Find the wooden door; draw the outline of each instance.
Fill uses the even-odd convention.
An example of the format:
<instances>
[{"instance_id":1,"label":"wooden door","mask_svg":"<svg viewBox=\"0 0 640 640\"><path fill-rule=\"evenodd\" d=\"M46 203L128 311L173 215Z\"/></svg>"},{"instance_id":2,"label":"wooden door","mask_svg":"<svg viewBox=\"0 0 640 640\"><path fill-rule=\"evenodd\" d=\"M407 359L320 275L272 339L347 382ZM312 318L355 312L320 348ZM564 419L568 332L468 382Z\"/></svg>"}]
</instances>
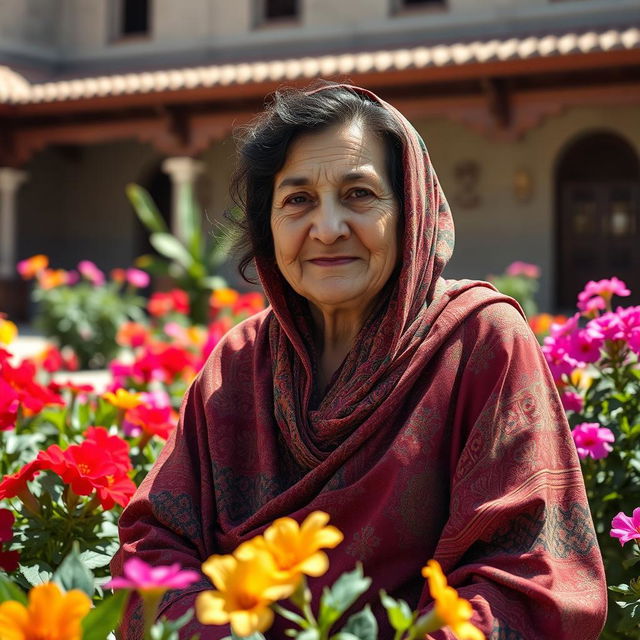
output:
<instances>
[{"instance_id":1,"label":"wooden door","mask_svg":"<svg viewBox=\"0 0 640 640\"><path fill-rule=\"evenodd\" d=\"M637 181L609 181L567 182L561 185L560 216L558 299L559 306L564 309L573 309L578 295L588 280L598 280L615 276L626 282L632 293L632 297L625 299L626 303L640 304L640 186Z\"/></svg>"}]
</instances>

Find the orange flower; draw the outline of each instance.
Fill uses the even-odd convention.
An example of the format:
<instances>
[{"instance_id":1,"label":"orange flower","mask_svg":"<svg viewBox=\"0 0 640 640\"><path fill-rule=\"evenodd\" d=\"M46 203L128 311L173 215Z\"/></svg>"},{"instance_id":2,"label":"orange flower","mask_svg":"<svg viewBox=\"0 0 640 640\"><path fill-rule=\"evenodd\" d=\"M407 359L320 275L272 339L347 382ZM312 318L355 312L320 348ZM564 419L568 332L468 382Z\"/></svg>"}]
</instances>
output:
<instances>
[{"instance_id":1,"label":"orange flower","mask_svg":"<svg viewBox=\"0 0 640 640\"><path fill-rule=\"evenodd\" d=\"M265 530L264 534L242 544L236 551L236 556L241 558L251 553L254 548L267 550L272 556L282 579L297 580L303 574L315 577L321 576L327 571L329 564L328 557L320 548L335 548L343 539L343 535L335 526L326 526L330 515L321 511L315 511L308 515L301 526L290 517L280 518Z\"/></svg>"},{"instance_id":2,"label":"orange flower","mask_svg":"<svg viewBox=\"0 0 640 640\"><path fill-rule=\"evenodd\" d=\"M55 583L45 583L33 587L29 594L27 607L16 601L6 601L0 604L0 639L8 640L80 640L82 636L81 621L91 609L91 602L87 595L76 589L63 594Z\"/></svg>"},{"instance_id":3,"label":"orange flower","mask_svg":"<svg viewBox=\"0 0 640 640\"><path fill-rule=\"evenodd\" d=\"M25 279L32 279L41 271L48 267L49 261L47 256L42 254L37 254L25 260L20 261L17 265L17 269L20 275Z\"/></svg>"},{"instance_id":4,"label":"orange flower","mask_svg":"<svg viewBox=\"0 0 640 640\"><path fill-rule=\"evenodd\" d=\"M62 269L44 269L38 273L38 283L41 289L47 290L61 286L67 283L67 272Z\"/></svg>"},{"instance_id":5,"label":"orange flower","mask_svg":"<svg viewBox=\"0 0 640 640\"><path fill-rule=\"evenodd\" d=\"M430 593L435 603L433 610L428 614L417 621L416 625L419 629L420 634L435 631L445 626L449 627L459 640L485 640L484 634L470 622L473 611L470 603L466 600L459 597L457 591L448 585L439 563L431 559L422 570L422 575L428 580Z\"/></svg>"},{"instance_id":6,"label":"orange flower","mask_svg":"<svg viewBox=\"0 0 640 640\"><path fill-rule=\"evenodd\" d=\"M236 290L229 288L221 288L213 291L210 297L210 305L216 308L230 307L238 300L239 294Z\"/></svg>"},{"instance_id":7,"label":"orange flower","mask_svg":"<svg viewBox=\"0 0 640 640\"><path fill-rule=\"evenodd\" d=\"M220 625L230 623L233 630L238 636L248 636L257 631L262 632L271 626L274 615L270 607L273 602L290 596L297 586L297 582L282 582L278 577L278 570L270 553L255 548L252 553L240 558L229 555L214 555L202 564L202 571L209 576L217 590L203 592L197 596L195 607L198 620L204 624Z\"/></svg>"}]
</instances>

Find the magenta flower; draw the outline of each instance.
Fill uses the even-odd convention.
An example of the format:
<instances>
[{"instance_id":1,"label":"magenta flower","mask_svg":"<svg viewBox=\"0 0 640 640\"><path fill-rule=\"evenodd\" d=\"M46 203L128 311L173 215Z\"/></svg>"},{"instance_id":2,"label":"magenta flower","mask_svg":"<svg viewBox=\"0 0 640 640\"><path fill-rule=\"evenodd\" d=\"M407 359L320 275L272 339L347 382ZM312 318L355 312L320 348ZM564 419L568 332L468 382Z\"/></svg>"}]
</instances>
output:
<instances>
[{"instance_id":1,"label":"magenta flower","mask_svg":"<svg viewBox=\"0 0 640 640\"><path fill-rule=\"evenodd\" d=\"M601 349L604 345L604 337L594 328L581 329L572 335L567 346L568 355L574 359L581 363L590 363L597 362L601 356Z\"/></svg>"},{"instance_id":2,"label":"magenta flower","mask_svg":"<svg viewBox=\"0 0 640 640\"><path fill-rule=\"evenodd\" d=\"M609 443L614 442L615 437L612 431L607 428L602 427L597 423L582 423L575 426L572 433L579 457L583 459L589 456L597 460L605 457L612 451L612 447Z\"/></svg>"},{"instance_id":3,"label":"magenta flower","mask_svg":"<svg viewBox=\"0 0 640 640\"><path fill-rule=\"evenodd\" d=\"M134 589L141 592L163 592L170 589L182 589L199 580L201 576L195 571L181 569L178 563L167 566L153 567L135 557L128 560L124 566L124 577L115 577L103 586L114 589Z\"/></svg>"},{"instance_id":4,"label":"magenta flower","mask_svg":"<svg viewBox=\"0 0 640 640\"><path fill-rule=\"evenodd\" d=\"M619 538L621 545L634 539L640 539L640 508L635 508L631 517L628 516L622 512L618 513L613 519L611 524L612 528L610 533L611 537Z\"/></svg>"},{"instance_id":5,"label":"magenta flower","mask_svg":"<svg viewBox=\"0 0 640 640\"><path fill-rule=\"evenodd\" d=\"M589 299L595 297L600 297L606 301L610 301L613 295L617 295L622 297L630 295L630 291L627 287L625 283L616 277L609 279L605 279L598 281L589 281L582 292L578 296L578 307L582 309Z\"/></svg>"},{"instance_id":6,"label":"magenta flower","mask_svg":"<svg viewBox=\"0 0 640 640\"><path fill-rule=\"evenodd\" d=\"M520 261L515 261L507 267L506 274L510 276L524 276L533 279L540 278L540 269L537 265Z\"/></svg>"},{"instance_id":7,"label":"magenta flower","mask_svg":"<svg viewBox=\"0 0 640 640\"><path fill-rule=\"evenodd\" d=\"M129 284L137 288L143 288L149 285L150 281L150 277L146 272L136 268L129 268L126 272L126 278Z\"/></svg>"},{"instance_id":8,"label":"magenta flower","mask_svg":"<svg viewBox=\"0 0 640 640\"><path fill-rule=\"evenodd\" d=\"M87 260L83 260L78 265L78 270L82 276L93 284L97 286L103 285L105 282L105 277L103 272L91 261Z\"/></svg>"},{"instance_id":9,"label":"magenta flower","mask_svg":"<svg viewBox=\"0 0 640 640\"><path fill-rule=\"evenodd\" d=\"M568 391L561 394L561 401L563 406L566 411L580 412L582 410L584 402L582 396L576 392Z\"/></svg>"}]
</instances>

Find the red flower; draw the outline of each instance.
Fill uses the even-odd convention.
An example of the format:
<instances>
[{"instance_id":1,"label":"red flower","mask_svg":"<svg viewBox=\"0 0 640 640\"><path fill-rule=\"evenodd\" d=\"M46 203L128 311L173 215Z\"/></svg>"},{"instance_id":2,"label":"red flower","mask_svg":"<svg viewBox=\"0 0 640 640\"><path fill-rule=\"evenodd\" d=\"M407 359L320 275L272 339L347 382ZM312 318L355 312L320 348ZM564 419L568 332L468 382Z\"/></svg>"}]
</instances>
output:
<instances>
[{"instance_id":1,"label":"red flower","mask_svg":"<svg viewBox=\"0 0 640 640\"><path fill-rule=\"evenodd\" d=\"M15 516L10 510L6 509L0 508L0 543L7 542L11 540L13 536L12 528L15 520Z\"/></svg>"},{"instance_id":2,"label":"red flower","mask_svg":"<svg viewBox=\"0 0 640 640\"><path fill-rule=\"evenodd\" d=\"M156 317L160 317L172 312L176 312L182 314L188 314L190 308L188 294L184 291L180 289L175 289L168 292L157 292L152 295L147 305L147 309L150 314Z\"/></svg>"},{"instance_id":3,"label":"red flower","mask_svg":"<svg viewBox=\"0 0 640 640\"><path fill-rule=\"evenodd\" d=\"M89 426L85 432L86 441L95 443L98 446L107 454L123 475L133 468L129 455L129 444L117 435L109 435L108 431L103 427Z\"/></svg>"},{"instance_id":4,"label":"red flower","mask_svg":"<svg viewBox=\"0 0 640 640\"><path fill-rule=\"evenodd\" d=\"M11 541L13 537L12 529L15 519L14 514L7 509L0 509L0 543ZM18 568L19 560L19 551L2 551L0 545L0 568L8 572L14 571Z\"/></svg>"},{"instance_id":5,"label":"red flower","mask_svg":"<svg viewBox=\"0 0 640 640\"><path fill-rule=\"evenodd\" d=\"M107 481L106 486L97 488L98 497L104 510L108 510L114 507L114 503L123 507L127 505L137 488L134 482L128 476L124 475L119 477L107 476Z\"/></svg>"},{"instance_id":6,"label":"red flower","mask_svg":"<svg viewBox=\"0 0 640 640\"><path fill-rule=\"evenodd\" d=\"M0 351L0 428L7 429L13 426L20 405L27 411L33 414L40 412L46 404L64 404L60 396L35 381L36 369L33 363L25 360L16 367L11 366L8 360L9 354L5 351ZM18 405L14 402L18 399Z\"/></svg>"},{"instance_id":7,"label":"red flower","mask_svg":"<svg viewBox=\"0 0 640 640\"><path fill-rule=\"evenodd\" d=\"M32 480L42 467L38 460L25 464L19 471L14 474L5 476L0 483L0 499L12 498L17 496L27 488L27 482Z\"/></svg>"},{"instance_id":8,"label":"red flower","mask_svg":"<svg viewBox=\"0 0 640 640\"><path fill-rule=\"evenodd\" d=\"M112 508L116 503L125 506L135 491L136 487L132 480L125 474L132 468L128 453L129 445L118 436L110 436L104 427L89 427L86 432L87 438L81 443L63 450L57 445L52 445L45 451L40 452L37 459L42 467L57 473L76 495L89 495L95 490L98 494L101 504L105 510Z\"/></svg>"},{"instance_id":9,"label":"red flower","mask_svg":"<svg viewBox=\"0 0 640 640\"><path fill-rule=\"evenodd\" d=\"M101 448L94 443L84 442L79 445L73 445L64 451L57 445L52 445L45 451L40 452L37 459L42 464L42 468L49 469L60 475L64 482L70 485L73 492L78 495L89 495L98 487L106 484L105 476L117 474L117 466L106 456Z\"/></svg>"},{"instance_id":10,"label":"red flower","mask_svg":"<svg viewBox=\"0 0 640 640\"><path fill-rule=\"evenodd\" d=\"M153 436L154 435L166 440L177 424L178 415L170 406L158 407L149 406L144 404L127 411L124 417L126 421L141 428L143 432Z\"/></svg>"},{"instance_id":11,"label":"red flower","mask_svg":"<svg viewBox=\"0 0 640 640\"><path fill-rule=\"evenodd\" d=\"M7 382L0 378L0 430L14 429L20 403L18 394Z\"/></svg>"}]
</instances>

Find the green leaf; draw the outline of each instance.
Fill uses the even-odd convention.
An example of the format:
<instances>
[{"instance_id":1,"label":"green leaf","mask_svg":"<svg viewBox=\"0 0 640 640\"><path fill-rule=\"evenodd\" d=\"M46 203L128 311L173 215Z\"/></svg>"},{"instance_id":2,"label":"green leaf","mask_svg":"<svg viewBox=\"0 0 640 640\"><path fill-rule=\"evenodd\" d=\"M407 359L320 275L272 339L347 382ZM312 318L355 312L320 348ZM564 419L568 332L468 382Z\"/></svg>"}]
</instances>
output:
<instances>
[{"instance_id":1,"label":"green leaf","mask_svg":"<svg viewBox=\"0 0 640 640\"><path fill-rule=\"evenodd\" d=\"M384 590L380 590L380 595L381 601L387 612L389 622L393 629L397 631L405 631L411 626L414 616L408 604L403 600L396 600L389 596Z\"/></svg>"},{"instance_id":2,"label":"green leaf","mask_svg":"<svg viewBox=\"0 0 640 640\"><path fill-rule=\"evenodd\" d=\"M331 637L331 640L360 640L360 637L349 632L341 631Z\"/></svg>"},{"instance_id":3,"label":"green leaf","mask_svg":"<svg viewBox=\"0 0 640 640\"><path fill-rule=\"evenodd\" d=\"M261 633L257 632L254 633L249 636L239 636L232 630L231 634L231 638L234 640L265 640L264 636Z\"/></svg>"},{"instance_id":4,"label":"green leaf","mask_svg":"<svg viewBox=\"0 0 640 640\"><path fill-rule=\"evenodd\" d=\"M331 588L325 587L320 603L319 618L319 624L322 629L329 629L352 604L368 589L371 584L371 579L364 576L361 564L359 562L355 569L351 572L343 573L334 584Z\"/></svg>"},{"instance_id":5,"label":"green leaf","mask_svg":"<svg viewBox=\"0 0 640 640\"><path fill-rule=\"evenodd\" d=\"M202 281L203 286L207 288L212 290L219 289L227 287L227 283L225 279L219 276L207 276Z\"/></svg>"},{"instance_id":6,"label":"green leaf","mask_svg":"<svg viewBox=\"0 0 640 640\"><path fill-rule=\"evenodd\" d=\"M0 573L0 603L11 600L19 602L25 606L27 603L27 597L24 591L19 586L14 583L4 574Z\"/></svg>"},{"instance_id":7,"label":"green leaf","mask_svg":"<svg viewBox=\"0 0 640 640\"><path fill-rule=\"evenodd\" d=\"M25 580L29 585L31 587L50 581L53 573L45 563L40 563L32 566L20 566L19 571Z\"/></svg>"},{"instance_id":8,"label":"green leaf","mask_svg":"<svg viewBox=\"0 0 640 640\"><path fill-rule=\"evenodd\" d=\"M64 559L53 575L52 580L68 591L72 589L79 589L86 593L89 597L93 597L95 589L93 573L88 569L82 561L79 551L79 544L75 542L71 552Z\"/></svg>"},{"instance_id":9,"label":"green leaf","mask_svg":"<svg viewBox=\"0 0 640 640\"><path fill-rule=\"evenodd\" d=\"M378 634L378 625L376 619L371 610L368 604L363 610L349 617L348 621L338 636L345 634L350 635L360 640L377 640ZM345 637L344 640L350 640Z\"/></svg>"},{"instance_id":10,"label":"green leaf","mask_svg":"<svg viewBox=\"0 0 640 640\"><path fill-rule=\"evenodd\" d=\"M194 259L184 245L175 237L169 233L161 233L155 232L150 237L150 243L160 254L180 265L183 269L188 270L194 265Z\"/></svg>"},{"instance_id":11,"label":"green leaf","mask_svg":"<svg viewBox=\"0 0 640 640\"><path fill-rule=\"evenodd\" d=\"M184 235L182 239L185 243L190 253L195 260L202 262L203 256L203 244L202 217L191 185L185 184L179 187L180 190L176 215L178 223L178 227Z\"/></svg>"},{"instance_id":12,"label":"green leaf","mask_svg":"<svg viewBox=\"0 0 640 640\"><path fill-rule=\"evenodd\" d=\"M319 640L320 636L319 631L314 628L309 628L299 633L295 636L297 640Z\"/></svg>"},{"instance_id":13,"label":"green leaf","mask_svg":"<svg viewBox=\"0 0 640 640\"><path fill-rule=\"evenodd\" d=\"M134 184L129 184L126 188L126 193L139 219L151 232L158 233L164 233L168 232L167 226L162 216L159 212L153 200L147 191L138 185Z\"/></svg>"},{"instance_id":14,"label":"green leaf","mask_svg":"<svg viewBox=\"0 0 640 640\"><path fill-rule=\"evenodd\" d=\"M109 634L116 629L119 622L122 618L129 592L125 590L119 590L113 595L100 602L82 621L82 636L83 640L105 640Z\"/></svg>"}]
</instances>

